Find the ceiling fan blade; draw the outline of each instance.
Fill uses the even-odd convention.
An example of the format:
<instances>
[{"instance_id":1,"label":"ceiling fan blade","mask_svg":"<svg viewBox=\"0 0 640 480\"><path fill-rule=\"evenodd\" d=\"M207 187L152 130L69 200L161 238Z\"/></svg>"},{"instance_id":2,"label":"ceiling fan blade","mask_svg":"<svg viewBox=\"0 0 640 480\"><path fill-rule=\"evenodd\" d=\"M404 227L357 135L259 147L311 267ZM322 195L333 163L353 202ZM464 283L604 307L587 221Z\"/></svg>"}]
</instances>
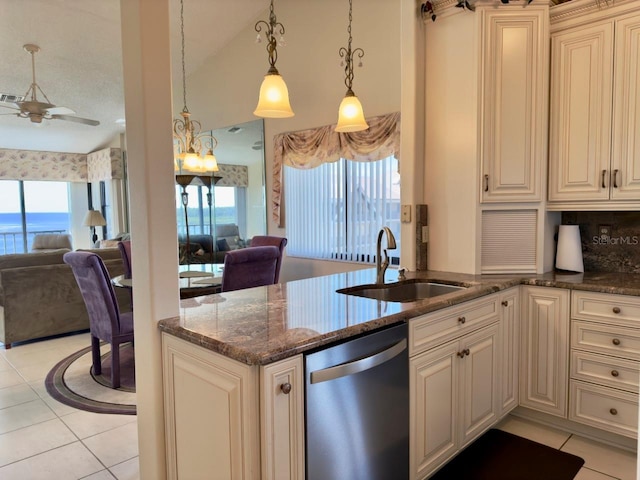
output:
<instances>
[{"instance_id":1,"label":"ceiling fan blade","mask_svg":"<svg viewBox=\"0 0 640 480\"><path fill-rule=\"evenodd\" d=\"M7 108L14 110L20 110L19 106L17 104L13 103L0 103L0 107Z\"/></svg>"},{"instance_id":2,"label":"ceiling fan blade","mask_svg":"<svg viewBox=\"0 0 640 480\"><path fill-rule=\"evenodd\" d=\"M100 124L100 122L95 120L87 119L82 118L69 115L57 114L53 114L55 115L51 115L51 119L57 119L74 122L88 125L92 126L96 126Z\"/></svg>"},{"instance_id":3,"label":"ceiling fan blade","mask_svg":"<svg viewBox=\"0 0 640 480\"><path fill-rule=\"evenodd\" d=\"M55 106L47 109L47 113L51 115L75 115L75 111L71 109L66 107L61 107Z\"/></svg>"}]
</instances>

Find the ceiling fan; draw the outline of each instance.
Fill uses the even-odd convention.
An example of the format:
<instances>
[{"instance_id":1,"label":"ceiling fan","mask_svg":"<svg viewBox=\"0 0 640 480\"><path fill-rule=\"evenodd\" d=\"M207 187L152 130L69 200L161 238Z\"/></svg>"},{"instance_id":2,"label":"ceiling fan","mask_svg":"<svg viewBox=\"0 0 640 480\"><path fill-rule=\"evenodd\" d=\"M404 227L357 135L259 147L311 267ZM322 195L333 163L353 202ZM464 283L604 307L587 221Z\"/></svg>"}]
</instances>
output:
<instances>
[{"instance_id":1,"label":"ceiling fan","mask_svg":"<svg viewBox=\"0 0 640 480\"><path fill-rule=\"evenodd\" d=\"M6 113L1 115L16 115L22 118L29 118L32 123L41 124L43 119L52 119L69 121L97 127L101 123L95 120L87 119L74 116L75 112L67 107L60 107L53 105L36 82L35 71L35 53L40 52L40 47L33 44L27 44L22 47L32 56L32 83L24 96L24 100L17 101L4 105L0 104L0 107L8 108L14 110L19 110L15 113ZM47 102L42 102L37 99L37 92L40 92Z\"/></svg>"}]
</instances>

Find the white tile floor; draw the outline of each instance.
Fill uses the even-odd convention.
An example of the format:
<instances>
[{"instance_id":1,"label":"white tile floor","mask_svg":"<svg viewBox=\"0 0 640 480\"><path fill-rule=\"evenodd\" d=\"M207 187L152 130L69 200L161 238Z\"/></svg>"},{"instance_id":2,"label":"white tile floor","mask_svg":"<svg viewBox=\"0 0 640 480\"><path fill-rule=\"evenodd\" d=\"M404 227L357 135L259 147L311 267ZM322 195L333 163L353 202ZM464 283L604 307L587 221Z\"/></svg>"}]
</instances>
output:
<instances>
[{"instance_id":1,"label":"white tile floor","mask_svg":"<svg viewBox=\"0 0 640 480\"><path fill-rule=\"evenodd\" d=\"M0 479L5 480L62 480L81 479L104 480L134 480L139 478L138 457L137 416L117 415L94 414L63 405L48 395L44 386L44 380L48 372L58 361L72 353L90 345L89 334L79 334L50 340L15 346L7 351L0 343Z\"/></svg>"},{"instance_id":2,"label":"white tile floor","mask_svg":"<svg viewBox=\"0 0 640 480\"><path fill-rule=\"evenodd\" d=\"M48 395L44 387L44 379L49 370L61 359L90 344L89 334L81 334L16 346L6 351L0 343L0 480L56 480L79 479L104 480L134 480L139 478L136 416L94 414L63 405ZM509 416L497 427L509 432L585 458L585 463L575 480L636 480L636 454L605 445L522 419Z\"/></svg>"}]
</instances>

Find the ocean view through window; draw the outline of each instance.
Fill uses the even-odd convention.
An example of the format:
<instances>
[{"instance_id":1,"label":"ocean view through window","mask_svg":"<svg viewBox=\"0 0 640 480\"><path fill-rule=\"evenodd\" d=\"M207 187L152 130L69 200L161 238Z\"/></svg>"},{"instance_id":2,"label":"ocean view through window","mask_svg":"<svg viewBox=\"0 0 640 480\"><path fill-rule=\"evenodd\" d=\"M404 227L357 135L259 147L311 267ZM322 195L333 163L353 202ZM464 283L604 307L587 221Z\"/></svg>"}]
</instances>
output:
<instances>
[{"instance_id":1,"label":"ocean view through window","mask_svg":"<svg viewBox=\"0 0 640 480\"><path fill-rule=\"evenodd\" d=\"M30 250L34 235L38 233L68 233L70 225L69 190L68 182L38 181L0 180L0 254L26 253Z\"/></svg>"}]
</instances>

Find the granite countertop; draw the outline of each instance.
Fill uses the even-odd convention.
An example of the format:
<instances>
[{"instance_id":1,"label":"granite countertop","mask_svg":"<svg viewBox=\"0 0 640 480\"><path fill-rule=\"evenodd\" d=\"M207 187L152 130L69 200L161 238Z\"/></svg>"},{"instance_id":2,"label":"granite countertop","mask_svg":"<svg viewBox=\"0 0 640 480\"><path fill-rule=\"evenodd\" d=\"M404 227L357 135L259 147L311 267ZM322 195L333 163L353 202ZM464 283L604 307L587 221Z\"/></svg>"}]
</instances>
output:
<instances>
[{"instance_id":1,"label":"granite countertop","mask_svg":"<svg viewBox=\"0 0 640 480\"><path fill-rule=\"evenodd\" d=\"M418 278L467 286L462 290L429 299L403 303L381 301L338 293L336 289L375 283L375 269L369 269L273 285L187 299L180 302L180 316L159 321L160 330L238 361L251 365L263 365L373 330L521 284L584 290L640 296L640 274L598 273L570 274L550 273L539 275L483 275L479 276L432 271L407 273L407 278ZM388 270L386 283L397 281L397 271Z\"/></svg>"}]
</instances>

